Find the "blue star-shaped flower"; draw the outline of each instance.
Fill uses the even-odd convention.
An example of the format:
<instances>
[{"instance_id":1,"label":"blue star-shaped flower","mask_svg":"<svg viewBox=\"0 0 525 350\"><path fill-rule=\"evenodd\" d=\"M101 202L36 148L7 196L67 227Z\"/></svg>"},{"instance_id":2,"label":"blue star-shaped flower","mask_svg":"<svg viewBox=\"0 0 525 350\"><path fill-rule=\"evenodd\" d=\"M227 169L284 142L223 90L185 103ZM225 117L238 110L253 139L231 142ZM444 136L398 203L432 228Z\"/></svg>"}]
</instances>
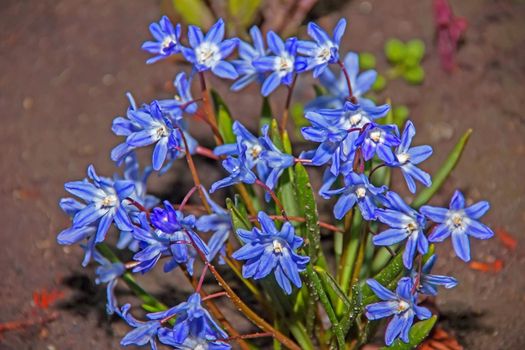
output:
<instances>
[{"instance_id":1,"label":"blue star-shaped flower","mask_svg":"<svg viewBox=\"0 0 525 350\"><path fill-rule=\"evenodd\" d=\"M386 201L391 209L377 209L376 214L379 221L391 227L373 237L373 244L380 246L390 246L406 239L407 241L403 256L403 260L404 264L408 269L412 268L414 257L417 249L420 254L426 254L428 250L428 241L424 233L426 222L425 217L410 207L403 201L399 195L391 191L386 194Z\"/></svg>"},{"instance_id":2,"label":"blue star-shaped flower","mask_svg":"<svg viewBox=\"0 0 525 350\"><path fill-rule=\"evenodd\" d=\"M340 19L334 28L332 38L320 27L315 22L310 22L307 27L308 35L315 41L298 41L298 53L308 56L307 61L307 70L313 69L313 75L315 79L324 72L329 64L336 63L339 59L339 46L346 27L346 19Z\"/></svg>"},{"instance_id":3,"label":"blue star-shaped flower","mask_svg":"<svg viewBox=\"0 0 525 350\"><path fill-rule=\"evenodd\" d=\"M243 278L249 278L260 279L265 277L273 271L276 281L286 294L291 294L292 290L291 282L299 289L302 285L299 273L305 270L310 259L306 256L298 255L295 251L302 246L304 240L300 237L295 235L293 226L288 222L284 223L280 231L276 228L274 223L267 214L263 212L259 212L258 219L261 225L262 229L254 228L250 231L238 229L236 233L245 245L232 254L232 257L238 260L247 260L242 269Z\"/></svg>"},{"instance_id":4,"label":"blue star-shaped flower","mask_svg":"<svg viewBox=\"0 0 525 350\"><path fill-rule=\"evenodd\" d=\"M181 31L180 24L176 24L175 28L167 16L163 16L159 22L160 23L152 23L149 28L150 31L156 41L147 41L142 45L142 49L157 56L148 59L145 63L150 64L174 54L180 53L180 44L179 40Z\"/></svg>"},{"instance_id":5,"label":"blue star-shaped flower","mask_svg":"<svg viewBox=\"0 0 525 350\"><path fill-rule=\"evenodd\" d=\"M418 281L417 291L423 294L434 296L437 295L437 286L443 286L448 289L455 287L458 283L456 279L453 277L441 275L435 275L430 273L437 259L437 255L432 255L422 267L420 276L418 270L414 267L411 272L411 276L413 281Z\"/></svg>"},{"instance_id":6,"label":"blue star-shaped flower","mask_svg":"<svg viewBox=\"0 0 525 350\"><path fill-rule=\"evenodd\" d=\"M458 257L465 261L470 261L470 251L469 236L484 240L490 238L495 234L490 228L478 221L490 208L489 202L485 201L478 202L470 206L466 207L464 195L459 191L455 191L450 203L449 209L430 206L424 206L419 210L431 220L440 224L432 232L429 236L429 241L434 242L441 242L451 235L453 247Z\"/></svg>"},{"instance_id":7,"label":"blue star-shaped flower","mask_svg":"<svg viewBox=\"0 0 525 350\"><path fill-rule=\"evenodd\" d=\"M210 29L206 35L204 36L200 28L192 25L188 26L188 37L191 48L182 47L182 52L187 61L192 63L196 70L200 72L210 70L219 77L229 79L236 79L238 74L233 65L225 60L234 50L238 44L239 40L235 38L224 40L225 30L224 20L219 19Z\"/></svg>"},{"instance_id":8,"label":"blue star-shaped flower","mask_svg":"<svg viewBox=\"0 0 525 350\"><path fill-rule=\"evenodd\" d=\"M432 147L425 145L410 147L412 140L416 133L415 128L412 122L408 121L401 137L400 144L395 152L394 162L387 164L392 167L399 167L404 177L410 191L415 194L416 188L415 180L417 180L427 187L431 186L432 183L430 175L417 167L417 165L425 160L432 155Z\"/></svg>"},{"instance_id":9,"label":"blue star-shaped flower","mask_svg":"<svg viewBox=\"0 0 525 350\"><path fill-rule=\"evenodd\" d=\"M192 102L194 100L191 93L191 79L187 79L186 73L182 72L178 73L173 83L177 91L177 95L172 99L159 100L158 102L161 108L168 113L172 115L172 118L176 118L180 116L185 112L191 115L195 113L197 109L197 104Z\"/></svg>"},{"instance_id":10,"label":"blue star-shaped flower","mask_svg":"<svg viewBox=\"0 0 525 350\"><path fill-rule=\"evenodd\" d=\"M152 350L156 350L157 348L156 340L157 334L161 328L161 323L159 320L155 320L146 322L140 321L136 319L129 313L131 308L130 304L124 304L118 313L124 321L134 328L134 329L126 334L123 338L120 343L123 346L135 345L142 346L149 343Z\"/></svg>"},{"instance_id":11,"label":"blue star-shaped flower","mask_svg":"<svg viewBox=\"0 0 525 350\"><path fill-rule=\"evenodd\" d=\"M376 320L394 315L387 327L385 335L385 342L387 346L391 346L395 339L400 338L404 343L409 343L409 331L413 324L415 316L422 321L431 317L431 313L427 308L416 305L417 299L417 295L412 293L413 285L410 277L404 277L399 280L395 293L389 290L373 279L367 280L367 284L372 290L382 301L365 306L366 316L369 320Z\"/></svg>"},{"instance_id":12,"label":"blue star-shaped flower","mask_svg":"<svg viewBox=\"0 0 525 350\"><path fill-rule=\"evenodd\" d=\"M238 91L242 89L252 82L258 80L262 82L264 78L263 74L257 71L257 70L253 64L254 61L266 55L266 50L264 46L263 38L260 30L257 26L253 26L250 30L250 34L253 42L253 46L246 42L240 40L239 47L239 59L231 61L241 77L231 86L231 90Z\"/></svg>"},{"instance_id":13,"label":"blue star-shaped flower","mask_svg":"<svg viewBox=\"0 0 525 350\"><path fill-rule=\"evenodd\" d=\"M305 70L307 65L305 58L297 56L297 38L293 37L286 40L286 44L274 31L267 32L267 41L269 48L274 55L262 57L252 62L258 72L271 72L269 76L265 79L261 88L261 92L263 96L267 96L277 88L281 84L289 86L292 84L294 73L299 73Z\"/></svg>"},{"instance_id":14,"label":"blue star-shaped flower","mask_svg":"<svg viewBox=\"0 0 525 350\"><path fill-rule=\"evenodd\" d=\"M364 160L367 161L373 158L375 154L382 160L389 165L395 161L395 157L391 147L397 147L400 143L400 140L398 136L398 130L396 125L380 125L372 122L365 126L363 131L357 139L356 143L361 149Z\"/></svg>"}]
</instances>

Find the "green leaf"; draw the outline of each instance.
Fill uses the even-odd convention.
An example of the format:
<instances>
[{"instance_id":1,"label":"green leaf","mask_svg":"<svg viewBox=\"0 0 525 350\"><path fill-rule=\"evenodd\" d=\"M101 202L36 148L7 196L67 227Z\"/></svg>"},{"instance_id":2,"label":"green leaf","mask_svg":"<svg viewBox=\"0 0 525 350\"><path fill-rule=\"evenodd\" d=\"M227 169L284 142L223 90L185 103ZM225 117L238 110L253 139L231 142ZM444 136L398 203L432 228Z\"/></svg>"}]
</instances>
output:
<instances>
[{"instance_id":1,"label":"green leaf","mask_svg":"<svg viewBox=\"0 0 525 350\"><path fill-rule=\"evenodd\" d=\"M290 109L290 113L297 129L299 130L299 128L309 125L309 121L305 118L304 113L304 107L302 103L297 102L292 105Z\"/></svg>"},{"instance_id":2,"label":"green leaf","mask_svg":"<svg viewBox=\"0 0 525 350\"><path fill-rule=\"evenodd\" d=\"M424 42L418 39L414 39L406 42L406 53L405 64L408 66L412 66L417 65L421 61L424 56L425 52L425 46Z\"/></svg>"},{"instance_id":3,"label":"green leaf","mask_svg":"<svg viewBox=\"0 0 525 350\"><path fill-rule=\"evenodd\" d=\"M270 103L268 97L264 97L262 106L260 123L260 127L271 124L272 116L272 111Z\"/></svg>"},{"instance_id":4,"label":"green leaf","mask_svg":"<svg viewBox=\"0 0 525 350\"><path fill-rule=\"evenodd\" d=\"M383 347L382 350L408 350L415 349L428 335L434 326L437 320L437 316L433 316L426 320L415 323L410 330L409 335L409 342L405 344L402 340L398 339L389 347Z\"/></svg>"},{"instance_id":5,"label":"green leaf","mask_svg":"<svg viewBox=\"0 0 525 350\"><path fill-rule=\"evenodd\" d=\"M233 17L235 22L240 24L242 27L246 27L250 25L253 21L255 15L261 3L261 0L228 0L228 8L229 12Z\"/></svg>"},{"instance_id":6,"label":"green leaf","mask_svg":"<svg viewBox=\"0 0 525 350\"><path fill-rule=\"evenodd\" d=\"M326 95L327 93L327 92L326 88L322 86L317 84L313 84L313 86L316 97L320 97Z\"/></svg>"},{"instance_id":7,"label":"green leaf","mask_svg":"<svg viewBox=\"0 0 525 350\"><path fill-rule=\"evenodd\" d=\"M373 85L372 86L372 90L378 92L383 91L386 86L386 79L383 75L379 74L378 74L376 79Z\"/></svg>"},{"instance_id":8,"label":"green leaf","mask_svg":"<svg viewBox=\"0 0 525 350\"><path fill-rule=\"evenodd\" d=\"M214 17L206 4L203 0L172 0L172 4L175 10L183 19L187 24L191 24L196 25L200 27L209 27L214 21Z\"/></svg>"},{"instance_id":9,"label":"green leaf","mask_svg":"<svg viewBox=\"0 0 525 350\"><path fill-rule=\"evenodd\" d=\"M406 69L403 73L403 78L410 84L417 85L422 83L425 77L425 73L423 69L420 65L415 65L417 66L410 67Z\"/></svg>"},{"instance_id":10,"label":"green leaf","mask_svg":"<svg viewBox=\"0 0 525 350\"><path fill-rule=\"evenodd\" d=\"M252 225L249 220L247 216L240 211L239 210L234 204L232 200L228 197L226 200L227 209L229 210L232 221L232 224L235 231L238 229L250 230L252 227Z\"/></svg>"},{"instance_id":11,"label":"green leaf","mask_svg":"<svg viewBox=\"0 0 525 350\"><path fill-rule=\"evenodd\" d=\"M224 143L236 143L236 137L233 132L232 128L233 122L229 109L222 98L220 96L215 90L211 90L212 99L214 104L215 112L217 116L217 121L219 132L223 139Z\"/></svg>"},{"instance_id":12,"label":"green leaf","mask_svg":"<svg viewBox=\"0 0 525 350\"><path fill-rule=\"evenodd\" d=\"M404 124L407 119L408 119L410 110L407 106L403 105L399 105L394 107L393 108L393 123L395 123L400 129Z\"/></svg>"},{"instance_id":13,"label":"green leaf","mask_svg":"<svg viewBox=\"0 0 525 350\"><path fill-rule=\"evenodd\" d=\"M405 59L407 50L405 44L398 39L389 39L386 43L384 48L385 54L388 60L392 63L401 63Z\"/></svg>"},{"instance_id":14,"label":"green leaf","mask_svg":"<svg viewBox=\"0 0 525 350\"><path fill-rule=\"evenodd\" d=\"M324 269L318 266L314 266L314 270L318 275L322 282L324 288L331 300L333 306L334 308L340 299L343 304L345 309L345 313L351 308L352 304L348 297L340 287L334 277Z\"/></svg>"},{"instance_id":15,"label":"green leaf","mask_svg":"<svg viewBox=\"0 0 525 350\"><path fill-rule=\"evenodd\" d=\"M376 65L376 59L374 55L374 54L367 52L363 52L359 54L359 66L360 70L365 70L374 69Z\"/></svg>"},{"instance_id":16,"label":"green leaf","mask_svg":"<svg viewBox=\"0 0 525 350\"><path fill-rule=\"evenodd\" d=\"M387 287L397 280L398 276L404 271L404 265L402 260L402 256L403 250L401 250L388 264L385 268L373 277L377 282L386 287ZM363 305L367 305L377 301L377 297L369 286L365 284L362 288L362 295Z\"/></svg>"},{"instance_id":17,"label":"green leaf","mask_svg":"<svg viewBox=\"0 0 525 350\"><path fill-rule=\"evenodd\" d=\"M417 209L428 202L441 187L458 162L472 132L472 128L465 132L438 171L433 177L432 185L430 187L423 189L410 205Z\"/></svg>"},{"instance_id":18,"label":"green leaf","mask_svg":"<svg viewBox=\"0 0 525 350\"><path fill-rule=\"evenodd\" d=\"M297 197L302 214L305 218L306 233L306 237L308 241L308 254L310 257L310 264L316 264L318 256L322 253L320 242L320 229L318 223L318 212L314 194L313 193L308 174L303 164L297 163L295 167L295 181L297 193Z\"/></svg>"}]
</instances>

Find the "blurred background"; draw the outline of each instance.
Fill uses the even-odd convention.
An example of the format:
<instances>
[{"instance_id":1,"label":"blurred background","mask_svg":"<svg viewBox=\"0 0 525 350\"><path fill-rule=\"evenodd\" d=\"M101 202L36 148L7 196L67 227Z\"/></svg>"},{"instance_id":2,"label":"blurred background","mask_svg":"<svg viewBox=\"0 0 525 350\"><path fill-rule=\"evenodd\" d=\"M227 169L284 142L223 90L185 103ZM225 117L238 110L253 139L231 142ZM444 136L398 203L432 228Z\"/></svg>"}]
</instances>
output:
<instances>
[{"instance_id":1,"label":"blurred background","mask_svg":"<svg viewBox=\"0 0 525 350\"><path fill-rule=\"evenodd\" d=\"M426 76L420 85L411 85L400 79L390 81L381 95L407 107L418 130L417 143L431 143L435 152L425 168L433 173L462 134L472 126L474 133L459 165L433 202L442 205L457 187L465 191L469 200L488 199L493 206L485 221L499 232L495 240L472 242L475 265L457 263L448 245L441 248L437 271L457 277L461 282L455 290L442 293L437 301L443 327L467 349L521 349L525 347L524 321L525 305L525 199L524 195L525 117L525 92L522 84L525 79L525 0L492 0L450 1L455 14L466 18L468 25L462 44L454 55L456 63L450 73L443 69L437 44L432 1L389 0L307 1L285 0L242 2L228 1L33 0L1 0L0 5L0 255L0 349L117 349L119 340L129 329L123 322L106 317L104 309L104 288L93 284L93 270L80 268L81 254L80 249L57 246L55 236L70 223L56 203L64 195L63 182L84 178L87 164L94 163L100 173L111 174L116 170L109 158L109 151L119 142L109 129L113 118L124 113L127 107L126 92L131 91L139 103L173 94L171 82L179 68L175 62L163 62L149 66L144 63L148 55L140 50L141 43L151 37L147 26L165 13L174 19L209 25L216 16L223 16L231 22L230 34L243 35L243 29L254 23L288 34L304 33L303 22L313 19L330 29L341 16L347 18L348 24L342 51L368 51L376 56L376 69L387 72L391 67L383 54L384 42L394 37L404 41L417 38L425 42L426 52L421 64ZM230 93L226 84L212 79L212 84L229 103L233 116L253 127L257 126L261 100L254 86L242 96ZM173 171L164 177L151 180L153 191L173 191L189 183L184 174ZM206 129L196 127L193 131L204 145L213 145ZM308 97L313 94L304 80L294 98ZM177 293L174 284L165 275L162 284L165 293ZM271 100L278 112L284 98L277 93ZM218 172L206 180L208 184L220 176Z\"/></svg>"}]
</instances>

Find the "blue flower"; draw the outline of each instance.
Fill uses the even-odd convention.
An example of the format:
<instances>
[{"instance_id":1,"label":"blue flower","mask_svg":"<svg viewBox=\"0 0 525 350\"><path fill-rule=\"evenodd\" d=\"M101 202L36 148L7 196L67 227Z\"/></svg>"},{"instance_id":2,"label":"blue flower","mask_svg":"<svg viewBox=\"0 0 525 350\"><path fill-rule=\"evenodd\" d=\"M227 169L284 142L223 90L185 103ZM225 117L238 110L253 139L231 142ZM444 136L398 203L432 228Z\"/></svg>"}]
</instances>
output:
<instances>
[{"instance_id":1,"label":"blue flower","mask_svg":"<svg viewBox=\"0 0 525 350\"><path fill-rule=\"evenodd\" d=\"M111 262L102 256L99 252L95 250L94 253L94 259L101 265L96 268L97 279L95 280L96 284L107 283L106 291L107 299L106 310L108 314L112 314L116 311L118 311L118 306L116 297L114 293L114 290L118 281L119 277L123 275L126 270L125 266L120 262L111 263Z\"/></svg>"},{"instance_id":2,"label":"blue flower","mask_svg":"<svg viewBox=\"0 0 525 350\"><path fill-rule=\"evenodd\" d=\"M247 260L242 269L243 278L249 278L260 279L265 277L273 271L276 280L279 285L287 294L291 294L292 290L291 282L298 288L301 288L302 284L299 273L305 270L310 259L306 256L298 255L295 251L302 246L304 240L300 237L295 235L293 226L288 222L284 223L280 231L277 230L274 223L267 214L263 212L259 212L258 219L263 229L254 228L250 231L238 229L236 233L245 245L232 254L232 257L238 260Z\"/></svg>"},{"instance_id":3,"label":"blue flower","mask_svg":"<svg viewBox=\"0 0 525 350\"><path fill-rule=\"evenodd\" d=\"M480 201L466 208L465 199L462 193L456 190L452 198L450 204L449 209L430 206L423 206L420 211L431 220L440 224L433 230L429 236L430 242L441 242L451 235L453 247L458 257L465 261L470 261L470 245L468 236L484 240L490 238L495 234L490 228L478 221L491 207L487 201Z\"/></svg>"},{"instance_id":4,"label":"blue flower","mask_svg":"<svg viewBox=\"0 0 525 350\"><path fill-rule=\"evenodd\" d=\"M180 211L175 210L169 202L165 200L163 208L158 207L153 209L150 220L152 228L145 214L141 214L141 225L134 227L133 235L140 243L140 249L132 258L140 263L134 267L133 272L140 272L144 273L152 269L161 257L165 256L172 257L164 265L164 272L168 272L180 265L184 264L189 274L193 274L193 266L197 253L195 247L205 255L209 255L209 250L207 246L197 234L193 231L195 224L195 217L191 215L185 217Z\"/></svg>"},{"instance_id":5,"label":"blue flower","mask_svg":"<svg viewBox=\"0 0 525 350\"><path fill-rule=\"evenodd\" d=\"M152 54L157 55L145 61L150 64L174 54L180 53L180 45L179 40L181 31L180 24L178 24L174 27L170 20L164 15L158 23L152 23L149 28L151 33L156 41L147 41L142 45L142 49Z\"/></svg>"},{"instance_id":6,"label":"blue flower","mask_svg":"<svg viewBox=\"0 0 525 350\"><path fill-rule=\"evenodd\" d=\"M125 335L120 344L124 346L134 345L141 346L145 345L149 343L152 350L157 350L156 337L161 327L161 322L156 320L153 321L143 322L136 319L129 313L131 307L130 304L124 304L118 314L134 329Z\"/></svg>"},{"instance_id":7,"label":"blue flower","mask_svg":"<svg viewBox=\"0 0 525 350\"><path fill-rule=\"evenodd\" d=\"M207 232L212 231L214 232L207 244L209 249L209 252L206 259L211 262L219 253L224 256L225 250L224 252L225 245L233 228L231 222L231 218L227 210L226 210L220 206L210 198L208 193L204 190L207 201L210 205L212 212L211 214L203 215L199 217L195 224L197 229L202 232ZM223 263L222 257L218 262Z\"/></svg>"},{"instance_id":8,"label":"blue flower","mask_svg":"<svg viewBox=\"0 0 525 350\"><path fill-rule=\"evenodd\" d=\"M393 163L387 164L392 167L399 167L401 170L410 191L415 194L416 188L415 180L417 180L427 187L431 186L431 178L429 174L423 171L416 166L432 155L432 148L427 145L418 146L414 147L410 147L412 140L416 133L415 128L412 122L408 121L401 137L400 144L395 152L395 158Z\"/></svg>"},{"instance_id":9,"label":"blue flower","mask_svg":"<svg viewBox=\"0 0 525 350\"><path fill-rule=\"evenodd\" d=\"M241 77L231 86L231 90L235 91L239 91L252 82L256 80L263 81L264 77L260 72L258 72L253 64L254 61L266 55L266 50L264 46L263 38L260 30L257 26L253 26L250 30L250 34L253 42L253 48L249 43L242 41L239 42L239 55L240 59L234 60L232 62Z\"/></svg>"},{"instance_id":10,"label":"blue flower","mask_svg":"<svg viewBox=\"0 0 525 350\"><path fill-rule=\"evenodd\" d=\"M212 184L210 191L212 193L221 188L231 186L235 184L243 182L244 183L251 184L256 183L257 177L251 170L248 166L249 166L248 162L246 158L247 147L243 144L238 151L240 157L236 158L230 156L222 161L222 165L230 174L229 176L216 182Z\"/></svg>"},{"instance_id":11,"label":"blue flower","mask_svg":"<svg viewBox=\"0 0 525 350\"><path fill-rule=\"evenodd\" d=\"M208 33L204 36L200 28L192 25L188 26L188 37L191 48L182 47L182 52L185 58L194 65L197 71L201 72L210 70L219 77L229 79L236 79L238 74L233 65L225 60L231 54L238 44L238 38L223 40L225 32L225 27L223 19L219 19L210 29Z\"/></svg>"},{"instance_id":12,"label":"blue flower","mask_svg":"<svg viewBox=\"0 0 525 350\"><path fill-rule=\"evenodd\" d=\"M448 289L452 288L456 286L458 282L454 277L439 275L430 274L431 271L437 259L437 255L432 255L423 266L421 270L421 274L418 279L418 271L414 268L412 269L411 274L412 280L418 282L417 290L423 294L434 296L437 295L437 286L443 286Z\"/></svg>"},{"instance_id":13,"label":"blue flower","mask_svg":"<svg viewBox=\"0 0 525 350\"><path fill-rule=\"evenodd\" d=\"M294 73L299 73L305 70L307 65L305 57L297 57L297 38L293 37L286 40L286 44L274 31L267 32L267 42L270 50L275 56L267 56L256 59L253 63L258 72L272 72L265 80L261 88L261 92L263 96L267 96L277 88L281 84L289 86L292 84Z\"/></svg>"},{"instance_id":14,"label":"blue flower","mask_svg":"<svg viewBox=\"0 0 525 350\"><path fill-rule=\"evenodd\" d=\"M342 108L347 101L349 96L348 87L345 75L341 72L337 78L330 69L325 69L319 77L319 81L327 90L327 94L316 98L310 102L304 107L308 111L323 108ZM343 64L347 71L351 84L353 96L357 99L360 104L370 106L375 104L371 101L363 97L371 88L377 77L377 72L374 70L368 70L359 74L359 57L357 53L351 52L345 56Z\"/></svg>"},{"instance_id":15,"label":"blue flower","mask_svg":"<svg viewBox=\"0 0 525 350\"><path fill-rule=\"evenodd\" d=\"M372 290L382 301L365 306L366 316L369 320L376 320L394 315L387 327L385 335L385 342L387 346L391 346L395 339L400 338L404 343L409 343L409 331L413 324L415 316L422 321L431 317L431 313L427 308L416 305L417 299L417 295L412 292L413 285L410 278L404 277L399 280L395 293L389 290L373 279L368 279L367 284Z\"/></svg>"},{"instance_id":16,"label":"blue flower","mask_svg":"<svg viewBox=\"0 0 525 350\"><path fill-rule=\"evenodd\" d=\"M294 165L295 161L294 157L288 154L281 152L274 144L270 138L269 133L269 126L266 125L261 128L262 136L260 139L263 149L261 157L266 167L262 170L259 171L259 175L263 180L268 188L274 189L278 181L284 170ZM265 173L262 171L266 170Z\"/></svg>"},{"instance_id":17,"label":"blue flower","mask_svg":"<svg viewBox=\"0 0 525 350\"><path fill-rule=\"evenodd\" d=\"M373 244L380 246L390 246L407 239L406 246L403 255L403 260L404 264L408 269L412 268L414 257L417 249L421 255L427 253L428 249L428 241L424 233L426 222L425 217L410 207L394 192L388 192L386 196L387 203L390 205L391 209L377 209L376 214L379 221L391 227L373 237Z\"/></svg>"},{"instance_id":18,"label":"blue flower","mask_svg":"<svg viewBox=\"0 0 525 350\"><path fill-rule=\"evenodd\" d=\"M176 75L175 81L174 79L173 83L177 92L173 99L167 99L158 101L160 107L174 118L176 119L180 116L185 112L191 115L197 111L197 105L194 101L193 97L191 93L191 79L187 79L186 73L181 72Z\"/></svg>"},{"instance_id":19,"label":"blue flower","mask_svg":"<svg viewBox=\"0 0 525 350\"><path fill-rule=\"evenodd\" d=\"M226 339L228 336L221 328L219 324L214 320L206 309L201 306L201 298L198 293L194 293L184 302L168 310L160 312L146 314L150 320L161 320L176 317L174 325L172 329L163 328L158 334L160 342L178 349L229 349L231 348L227 343L216 341L222 339Z\"/></svg>"},{"instance_id":20,"label":"blue flower","mask_svg":"<svg viewBox=\"0 0 525 350\"><path fill-rule=\"evenodd\" d=\"M398 131L396 125L380 125L372 122L367 125L356 141L356 144L360 146L364 160L367 161L373 158L375 154L382 160L389 164L395 162L395 157L391 147L397 147L400 143L400 140L397 135Z\"/></svg>"},{"instance_id":21,"label":"blue flower","mask_svg":"<svg viewBox=\"0 0 525 350\"><path fill-rule=\"evenodd\" d=\"M86 204L84 207L76 212L73 218L73 229L68 235L72 242L82 236L92 225L98 222L94 243L99 243L103 241L110 226L113 222L121 230L130 231L134 228L128 214L127 207L122 202L134 192L134 185L133 181L125 180L114 180L104 177L99 177L96 173L94 168L91 164L88 168L88 177L92 182L87 179L80 181L69 182L65 184L65 189L70 193L82 199Z\"/></svg>"},{"instance_id":22,"label":"blue flower","mask_svg":"<svg viewBox=\"0 0 525 350\"><path fill-rule=\"evenodd\" d=\"M310 141L321 143L311 156L312 165L319 166L327 163L331 161L331 171L333 175L337 175L341 172L345 174L353 170L352 166L356 149L359 144L358 141L360 133L376 119L383 117L390 109L390 105L375 106L354 104L348 101L341 109L321 109L314 111L308 111L305 116L310 121L312 125L301 129L303 136Z\"/></svg>"},{"instance_id":23,"label":"blue flower","mask_svg":"<svg viewBox=\"0 0 525 350\"><path fill-rule=\"evenodd\" d=\"M314 78L316 78L326 70L328 64L336 63L339 59L339 46L346 27L346 19L340 19L334 28L332 38L320 27L316 23L312 22L308 23L307 31L309 35L315 41L298 41L298 53L308 56L307 61L308 69L314 69L313 74Z\"/></svg>"},{"instance_id":24,"label":"blue flower","mask_svg":"<svg viewBox=\"0 0 525 350\"><path fill-rule=\"evenodd\" d=\"M333 208L334 216L338 219L342 219L349 210L357 203L362 215L365 220L372 220L376 219L376 215L377 203L383 201L383 193L387 191L387 186L376 187L370 183L368 177L363 174L359 174L352 172L345 176L345 187L335 190L328 190L324 192L327 196L341 195Z\"/></svg>"}]
</instances>

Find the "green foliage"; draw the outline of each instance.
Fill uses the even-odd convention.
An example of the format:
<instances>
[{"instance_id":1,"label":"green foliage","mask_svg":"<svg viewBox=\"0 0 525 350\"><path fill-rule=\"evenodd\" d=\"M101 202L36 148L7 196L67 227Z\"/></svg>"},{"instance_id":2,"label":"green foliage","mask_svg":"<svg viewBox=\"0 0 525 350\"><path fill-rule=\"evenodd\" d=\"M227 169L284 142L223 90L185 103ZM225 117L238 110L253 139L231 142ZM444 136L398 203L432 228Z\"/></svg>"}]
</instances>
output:
<instances>
[{"instance_id":1,"label":"green foliage","mask_svg":"<svg viewBox=\"0 0 525 350\"><path fill-rule=\"evenodd\" d=\"M359 54L359 64L360 70L365 70L374 69L376 66L376 59L374 54L368 52L364 52Z\"/></svg>"},{"instance_id":2,"label":"green foliage","mask_svg":"<svg viewBox=\"0 0 525 350\"><path fill-rule=\"evenodd\" d=\"M410 205L417 209L427 203L441 187L449 175L458 163L464 149L469 139L473 129L468 129L463 135L450 153L445 161L441 166L438 171L433 177L431 186L422 190Z\"/></svg>"},{"instance_id":3,"label":"green foliage","mask_svg":"<svg viewBox=\"0 0 525 350\"><path fill-rule=\"evenodd\" d=\"M408 350L415 349L428 335L437 321L437 316L433 316L426 320L415 323L410 330L409 335L409 342L405 343L398 338L391 346L387 347L383 347L382 350Z\"/></svg>"},{"instance_id":4,"label":"green foliage","mask_svg":"<svg viewBox=\"0 0 525 350\"><path fill-rule=\"evenodd\" d=\"M261 0L228 0L228 10L234 22L239 25L243 28L247 28L253 21L256 14L261 4Z\"/></svg>"},{"instance_id":5,"label":"green foliage","mask_svg":"<svg viewBox=\"0 0 525 350\"><path fill-rule=\"evenodd\" d=\"M378 92L379 92L385 89L387 83L386 79L383 75L379 74L378 73L376 80L372 86L372 90Z\"/></svg>"},{"instance_id":6,"label":"green foliage","mask_svg":"<svg viewBox=\"0 0 525 350\"><path fill-rule=\"evenodd\" d=\"M417 39L410 40L405 43L396 38L390 39L385 43L384 52L389 62L393 65L393 69L389 73L390 78L402 77L407 82L413 85L417 85L422 83L425 77L425 73L421 65L421 62L425 53L425 45L421 40Z\"/></svg>"},{"instance_id":7,"label":"green foliage","mask_svg":"<svg viewBox=\"0 0 525 350\"><path fill-rule=\"evenodd\" d=\"M236 139L232 129L233 121L229 110L223 99L219 95L216 91L212 90L211 92L215 110L219 132L221 135L225 143L234 143Z\"/></svg>"},{"instance_id":8,"label":"green foliage","mask_svg":"<svg viewBox=\"0 0 525 350\"><path fill-rule=\"evenodd\" d=\"M183 19L187 24L191 24L196 25L202 27L207 27L211 25L214 21L214 17L206 4L204 0L172 0L172 4L175 10Z\"/></svg>"},{"instance_id":9,"label":"green foliage","mask_svg":"<svg viewBox=\"0 0 525 350\"><path fill-rule=\"evenodd\" d=\"M304 108L303 104L298 102L293 104L292 105L290 109L290 114L293 120L297 130L299 131L301 127L303 127L309 125L309 121L305 118Z\"/></svg>"}]
</instances>

